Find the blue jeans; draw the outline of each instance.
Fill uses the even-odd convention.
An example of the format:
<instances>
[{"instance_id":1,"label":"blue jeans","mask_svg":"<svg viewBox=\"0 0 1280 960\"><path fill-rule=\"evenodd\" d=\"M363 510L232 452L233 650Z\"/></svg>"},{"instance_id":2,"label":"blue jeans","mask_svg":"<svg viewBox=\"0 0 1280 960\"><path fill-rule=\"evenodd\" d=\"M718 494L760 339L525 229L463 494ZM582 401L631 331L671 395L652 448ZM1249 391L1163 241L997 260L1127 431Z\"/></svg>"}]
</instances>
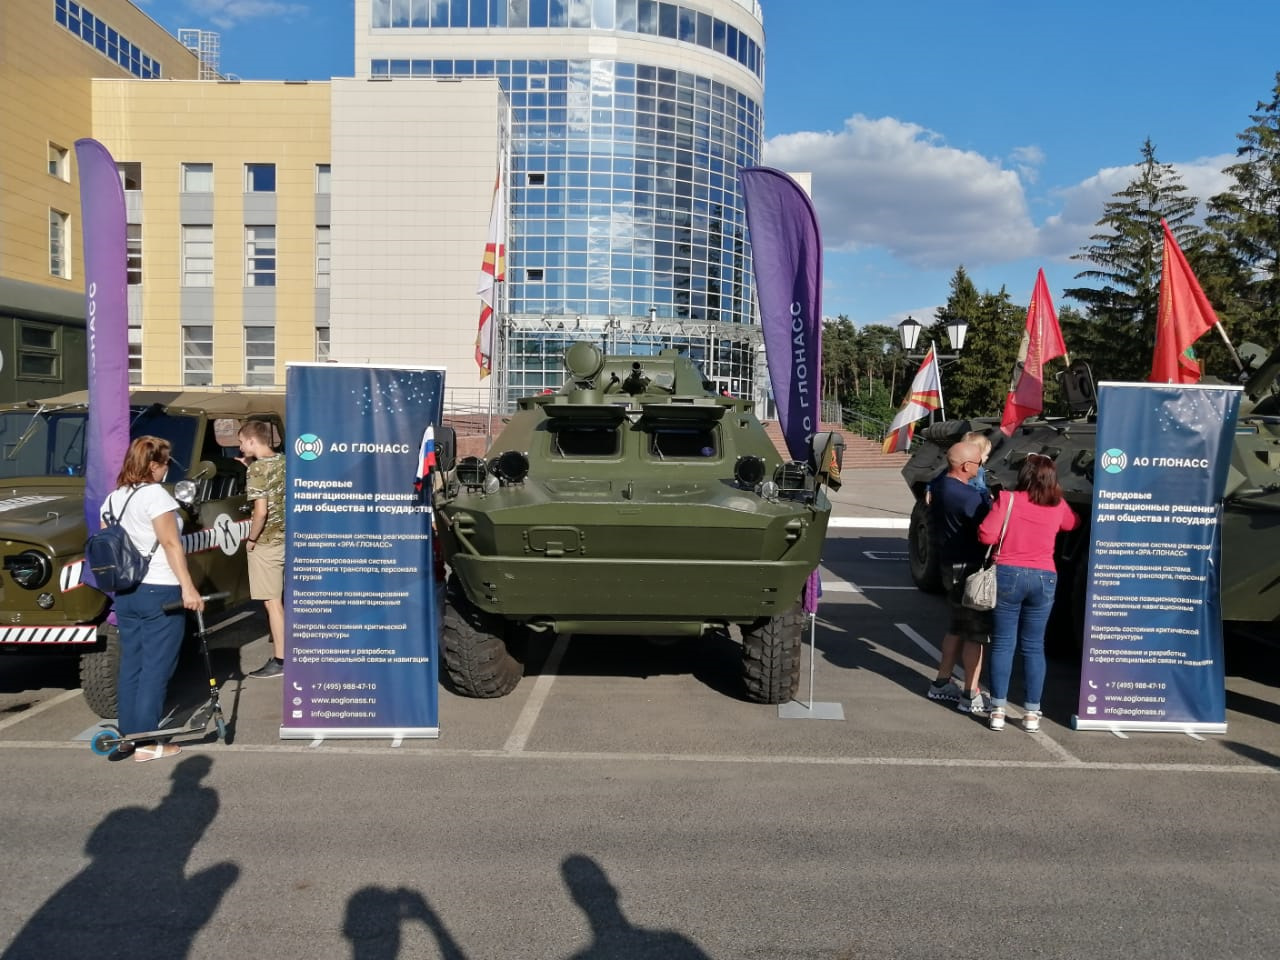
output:
<instances>
[{"instance_id":1,"label":"blue jeans","mask_svg":"<svg viewBox=\"0 0 1280 960\"><path fill-rule=\"evenodd\" d=\"M176 585L149 585L144 583L133 590L117 594L114 603L120 638L120 659L118 675L118 723L123 733L128 734L156 729L162 717L169 681L175 670L185 631L186 619L184 608L169 614L162 609L165 605L181 600L181 588Z\"/></svg>"},{"instance_id":2,"label":"blue jeans","mask_svg":"<svg viewBox=\"0 0 1280 960\"><path fill-rule=\"evenodd\" d=\"M1046 671L1044 637L1057 586L1057 574L1051 571L1024 567L997 565L997 600L989 659L989 667L993 708L1006 706L1015 646L1019 647L1022 657L1025 688L1025 709L1039 712Z\"/></svg>"}]
</instances>

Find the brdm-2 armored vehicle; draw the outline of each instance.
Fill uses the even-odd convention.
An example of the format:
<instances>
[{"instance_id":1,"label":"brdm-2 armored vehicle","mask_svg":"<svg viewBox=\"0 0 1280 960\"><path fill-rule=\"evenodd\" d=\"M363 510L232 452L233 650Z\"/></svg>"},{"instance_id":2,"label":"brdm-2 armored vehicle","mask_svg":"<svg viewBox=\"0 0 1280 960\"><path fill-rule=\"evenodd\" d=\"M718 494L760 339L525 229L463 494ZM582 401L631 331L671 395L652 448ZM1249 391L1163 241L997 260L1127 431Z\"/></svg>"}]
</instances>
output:
<instances>
[{"instance_id":1,"label":"brdm-2 armored vehicle","mask_svg":"<svg viewBox=\"0 0 1280 960\"><path fill-rule=\"evenodd\" d=\"M1046 454L1055 460L1065 497L1085 522L1076 530L1059 536L1056 560L1059 583L1048 640L1062 654L1081 650L1093 489L1096 429L1093 382L1087 364L1077 360L1061 377L1070 412L1067 417L1027 420L1008 439L1000 432L998 419L948 421L928 426L901 473L916 496L909 532L910 574L918 587L931 593L942 589L923 499L926 484L946 469L946 449L970 429L984 431L994 444L987 466L989 481L995 488L1012 486L1028 453ZM1274 633L1280 627L1280 489L1280 393L1276 392L1280 369L1280 349L1269 355L1255 344L1244 344L1239 351L1248 367L1224 499L1222 546L1221 602L1223 619Z\"/></svg>"},{"instance_id":2,"label":"brdm-2 armored vehicle","mask_svg":"<svg viewBox=\"0 0 1280 960\"><path fill-rule=\"evenodd\" d=\"M84 700L99 717L115 717L119 641L115 626L109 621L110 597L82 582L86 531L84 509L88 396L83 392L48 399L0 406L0 549L3 561L0 597L0 652L78 656ZM246 419L264 419L283 431L284 396L279 393L200 393L149 391L133 393L130 402L131 436L154 435L170 440L173 452L165 483L183 506L183 546L194 581L202 593L228 592L231 605L249 600L243 542L250 522L245 507L245 466L237 460L239 427Z\"/></svg>"},{"instance_id":3,"label":"brdm-2 armored vehicle","mask_svg":"<svg viewBox=\"0 0 1280 960\"><path fill-rule=\"evenodd\" d=\"M512 691L524 672L513 643L520 630L568 632L576 635L689 638L740 628L746 693L754 701L777 704L796 692L803 627L802 591L817 566L831 510L824 485L838 486L842 438L835 434L817 434L809 462L783 462L748 401L717 394L690 359L669 348L655 357L605 356L597 345L582 340L566 350L567 381L557 393L523 398L485 458L464 458L445 468L444 490L435 497L437 531L449 572L443 626L443 662L457 691L474 697L497 697Z\"/></svg>"}]
</instances>

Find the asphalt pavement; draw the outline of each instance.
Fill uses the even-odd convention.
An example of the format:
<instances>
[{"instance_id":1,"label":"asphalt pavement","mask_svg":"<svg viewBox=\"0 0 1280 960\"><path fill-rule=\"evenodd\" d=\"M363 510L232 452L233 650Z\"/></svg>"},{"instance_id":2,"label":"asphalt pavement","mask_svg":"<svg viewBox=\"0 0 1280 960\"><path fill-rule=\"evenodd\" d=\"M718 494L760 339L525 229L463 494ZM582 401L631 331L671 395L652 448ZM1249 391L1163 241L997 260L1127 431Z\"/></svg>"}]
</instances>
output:
<instances>
[{"instance_id":1,"label":"asphalt pavement","mask_svg":"<svg viewBox=\"0 0 1280 960\"><path fill-rule=\"evenodd\" d=\"M0 658L0 848L4 857L0 942L3 960L56 957L491 958L862 958L907 957L1272 958L1280 933L1275 904L1280 858L1275 828L1280 770L1280 664L1270 648L1242 646L1228 658L1228 734L1220 737L1072 732L1079 665L1051 662L1042 733L990 732L982 721L923 698L947 614L942 599L916 591L906 571L906 521L912 504L897 469L848 471L822 561L824 594L813 633L817 659L803 662L798 719L741 699L735 645L552 637L529 648L525 679L508 698L464 700L441 687L439 740L281 742L281 683L243 678L267 655L262 613L241 610L216 633L215 665L233 725L230 743L190 743L178 761L107 763L86 747L95 723L66 664L25 657ZM190 707L203 697L199 665L185 657L170 696Z\"/></svg>"}]
</instances>

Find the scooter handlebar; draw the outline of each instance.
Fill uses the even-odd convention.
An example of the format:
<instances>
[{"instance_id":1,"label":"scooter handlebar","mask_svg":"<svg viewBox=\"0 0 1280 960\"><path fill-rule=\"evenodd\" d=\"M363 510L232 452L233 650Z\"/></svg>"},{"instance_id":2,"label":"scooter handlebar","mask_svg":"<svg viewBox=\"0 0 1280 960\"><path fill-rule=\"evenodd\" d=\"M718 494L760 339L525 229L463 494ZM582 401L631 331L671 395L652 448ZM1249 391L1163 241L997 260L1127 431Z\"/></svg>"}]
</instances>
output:
<instances>
[{"instance_id":1,"label":"scooter handlebar","mask_svg":"<svg viewBox=\"0 0 1280 960\"><path fill-rule=\"evenodd\" d=\"M228 598L231 594L227 591L219 591L203 595L201 599L207 604L216 601ZM184 603L180 600L165 605L162 609L166 612L178 612L184 608Z\"/></svg>"}]
</instances>

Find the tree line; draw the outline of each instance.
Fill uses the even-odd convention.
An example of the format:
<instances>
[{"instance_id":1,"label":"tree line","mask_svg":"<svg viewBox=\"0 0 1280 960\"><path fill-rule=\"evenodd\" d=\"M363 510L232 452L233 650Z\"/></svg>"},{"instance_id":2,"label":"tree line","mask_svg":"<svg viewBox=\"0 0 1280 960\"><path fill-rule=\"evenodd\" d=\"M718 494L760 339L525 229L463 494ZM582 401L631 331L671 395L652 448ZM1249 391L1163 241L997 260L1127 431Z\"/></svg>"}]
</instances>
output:
<instances>
[{"instance_id":1,"label":"tree line","mask_svg":"<svg viewBox=\"0 0 1280 960\"><path fill-rule=\"evenodd\" d=\"M1280 336L1280 75L1278 71L1269 101L1259 101L1247 127L1237 135L1236 162L1225 169L1232 186L1207 200L1203 227L1191 222L1200 200L1189 192L1173 165L1161 162L1149 137L1141 146L1133 179L1105 204L1094 234L1073 258L1085 266L1074 278L1091 285L1067 288L1054 303L1071 358L1089 360L1095 380L1146 381L1150 372L1158 309L1162 245L1161 219L1166 220L1234 345L1254 341L1270 352ZM942 371L947 417L1000 416L1025 325L1027 305L1013 303L1006 288L980 294L961 265L951 279L948 299L931 320L922 320L921 345L934 341L942 353L952 352L944 327L955 317L969 321L963 352ZM895 326L873 324L859 329L843 315L824 322L823 357L824 396L839 399L847 412L890 421L909 386L918 364L905 358ZM1207 377L1235 383L1240 378L1226 345L1219 336L1209 332L1193 347ZM1045 412L1053 412L1059 396L1053 374L1065 365L1061 359L1051 362L1046 372Z\"/></svg>"}]
</instances>

